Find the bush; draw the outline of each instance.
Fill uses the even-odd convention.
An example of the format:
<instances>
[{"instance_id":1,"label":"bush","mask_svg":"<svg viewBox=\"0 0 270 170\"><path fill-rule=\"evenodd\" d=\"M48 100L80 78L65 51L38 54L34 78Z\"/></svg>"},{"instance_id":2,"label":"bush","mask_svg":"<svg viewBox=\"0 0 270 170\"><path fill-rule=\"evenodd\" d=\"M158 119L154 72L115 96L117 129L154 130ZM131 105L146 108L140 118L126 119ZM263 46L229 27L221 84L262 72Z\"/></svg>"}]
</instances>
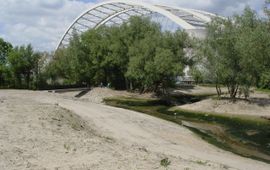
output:
<instances>
[{"instance_id":1,"label":"bush","mask_svg":"<svg viewBox=\"0 0 270 170\"><path fill-rule=\"evenodd\" d=\"M263 73L261 77L260 82L259 84L260 88L266 89L270 89L270 71L267 71Z\"/></svg>"},{"instance_id":2,"label":"bush","mask_svg":"<svg viewBox=\"0 0 270 170\"><path fill-rule=\"evenodd\" d=\"M168 158L164 158L166 159L162 159L160 162L160 165L166 168L171 164L171 160L170 162Z\"/></svg>"}]
</instances>

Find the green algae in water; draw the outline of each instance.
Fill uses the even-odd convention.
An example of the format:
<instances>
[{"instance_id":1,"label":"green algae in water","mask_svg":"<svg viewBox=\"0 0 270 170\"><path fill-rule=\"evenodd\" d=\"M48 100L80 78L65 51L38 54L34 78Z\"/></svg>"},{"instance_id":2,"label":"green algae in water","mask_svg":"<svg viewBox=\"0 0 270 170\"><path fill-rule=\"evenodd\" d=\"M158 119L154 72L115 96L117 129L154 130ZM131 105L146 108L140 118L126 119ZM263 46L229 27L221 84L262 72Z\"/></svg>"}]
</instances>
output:
<instances>
[{"instance_id":1,"label":"green algae in water","mask_svg":"<svg viewBox=\"0 0 270 170\"><path fill-rule=\"evenodd\" d=\"M234 116L222 115L183 110L171 110L171 105L167 102L162 100L154 99L121 98L109 98L104 100L106 104L113 106L137 111L177 123L177 124L185 126L198 135L204 140L222 149L250 158L270 163L270 121L265 119L240 116ZM187 96L184 99L183 104L195 102L201 99L197 98L199 97ZM183 124L183 122L188 122L189 125ZM182 98L177 98L178 102ZM216 129L224 129L221 131Z\"/></svg>"}]
</instances>

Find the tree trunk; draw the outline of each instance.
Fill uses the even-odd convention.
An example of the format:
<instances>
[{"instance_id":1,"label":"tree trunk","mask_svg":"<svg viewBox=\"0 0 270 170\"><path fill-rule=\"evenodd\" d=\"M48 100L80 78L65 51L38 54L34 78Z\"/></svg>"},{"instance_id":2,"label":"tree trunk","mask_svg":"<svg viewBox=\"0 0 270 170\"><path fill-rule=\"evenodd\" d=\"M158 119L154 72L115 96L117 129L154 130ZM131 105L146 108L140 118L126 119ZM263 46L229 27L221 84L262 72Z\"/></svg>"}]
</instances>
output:
<instances>
[{"instance_id":1,"label":"tree trunk","mask_svg":"<svg viewBox=\"0 0 270 170\"><path fill-rule=\"evenodd\" d=\"M27 72L26 77L27 89L30 89L30 72Z\"/></svg>"},{"instance_id":2,"label":"tree trunk","mask_svg":"<svg viewBox=\"0 0 270 170\"><path fill-rule=\"evenodd\" d=\"M17 88L21 88L22 84L21 82L21 78L20 74L16 74L15 76L14 87Z\"/></svg>"},{"instance_id":3,"label":"tree trunk","mask_svg":"<svg viewBox=\"0 0 270 170\"><path fill-rule=\"evenodd\" d=\"M130 90L134 90L133 87L133 82L131 81L130 80L129 85Z\"/></svg>"},{"instance_id":4,"label":"tree trunk","mask_svg":"<svg viewBox=\"0 0 270 170\"><path fill-rule=\"evenodd\" d=\"M222 92L220 87L217 83L216 85L216 89L219 99L221 96Z\"/></svg>"},{"instance_id":5,"label":"tree trunk","mask_svg":"<svg viewBox=\"0 0 270 170\"><path fill-rule=\"evenodd\" d=\"M159 84L156 84L154 88L154 92L157 93L158 92Z\"/></svg>"},{"instance_id":6,"label":"tree trunk","mask_svg":"<svg viewBox=\"0 0 270 170\"><path fill-rule=\"evenodd\" d=\"M2 75L0 75L0 87L4 86L4 81L2 81Z\"/></svg>"},{"instance_id":7,"label":"tree trunk","mask_svg":"<svg viewBox=\"0 0 270 170\"><path fill-rule=\"evenodd\" d=\"M141 87L140 91L140 95L141 93L142 95L145 90L145 88L143 87Z\"/></svg>"},{"instance_id":8,"label":"tree trunk","mask_svg":"<svg viewBox=\"0 0 270 170\"><path fill-rule=\"evenodd\" d=\"M231 100L232 99L235 99L239 88L239 85L231 84L233 85L227 85L228 91L230 95Z\"/></svg>"},{"instance_id":9,"label":"tree trunk","mask_svg":"<svg viewBox=\"0 0 270 170\"><path fill-rule=\"evenodd\" d=\"M127 78L125 78L125 86L126 90L130 90L129 87L129 82Z\"/></svg>"}]
</instances>

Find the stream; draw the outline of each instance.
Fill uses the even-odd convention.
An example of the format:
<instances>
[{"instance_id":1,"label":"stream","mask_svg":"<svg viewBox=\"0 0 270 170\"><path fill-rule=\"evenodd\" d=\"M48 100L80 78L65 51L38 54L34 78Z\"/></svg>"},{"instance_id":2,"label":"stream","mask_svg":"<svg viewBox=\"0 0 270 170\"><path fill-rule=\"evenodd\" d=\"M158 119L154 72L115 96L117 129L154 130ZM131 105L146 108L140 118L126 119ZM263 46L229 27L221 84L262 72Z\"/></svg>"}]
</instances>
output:
<instances>
[{"instance_id":1,"label":"stream","mask_svg":"<svg viewBox=\"0 0 270 170\"><path fill-rule=\"evenodd\" d=\"M104 100L106 104L113 106L141 112L150 115L176 123L189 129L206 141L220 148L234 153L246 157L269 163L270 163L270 121L265 119L247 119L244 117L237 117L221 116L212 114L181 110L171 110L172 106L166 102L159 100L146 99L128 98L111 98ZM183 104L196 102L205 99L205 97L189 96L182 96L178 98L177 97L178 103Z\"/></svg>"}]
</instances>

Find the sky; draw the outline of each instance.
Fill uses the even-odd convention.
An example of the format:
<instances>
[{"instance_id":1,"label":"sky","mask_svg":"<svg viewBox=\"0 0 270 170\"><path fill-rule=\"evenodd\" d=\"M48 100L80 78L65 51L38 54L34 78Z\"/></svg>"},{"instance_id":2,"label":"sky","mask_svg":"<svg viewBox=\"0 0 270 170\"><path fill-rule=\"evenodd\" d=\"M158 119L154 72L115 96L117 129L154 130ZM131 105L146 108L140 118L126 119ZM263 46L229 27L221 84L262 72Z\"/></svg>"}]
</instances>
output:
<instances>
[{"instance_id":1,"label":"sky","mask_svg":"<svg viewBox=\"0 0 270 170\"><path fill-rule=\"evenodd\" d=\"M65 31L72 21L80 15L83 11L104 0L0 0L0 37L16 46L18 45L22 45L31 43L36 51L53 51L56 47L58 42ZM162 4L203 10L225 16L230 16L234 14L239 13L248 5L259 13L259 15L263 15L263 8L264 0L134 0L132 1L145 2L156 4Z\"/></svg>"}]
</instances>

